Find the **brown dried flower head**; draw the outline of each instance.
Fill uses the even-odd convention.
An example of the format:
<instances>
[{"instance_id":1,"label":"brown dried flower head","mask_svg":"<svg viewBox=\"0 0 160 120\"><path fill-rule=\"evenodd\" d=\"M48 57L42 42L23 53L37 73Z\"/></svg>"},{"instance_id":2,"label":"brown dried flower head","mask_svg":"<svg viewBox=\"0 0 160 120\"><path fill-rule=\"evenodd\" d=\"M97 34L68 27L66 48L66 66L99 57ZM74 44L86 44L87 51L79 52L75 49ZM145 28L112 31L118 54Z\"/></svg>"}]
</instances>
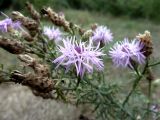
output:
<instances>
[{"instance_id":1,"label":"brown dried flower head","mask_svg":"<svg viewBox=\"0 0 160 120\"><path fill-rule=\"evenodd\" d=\"M41 17L39 13L37 12L32 4L28 2L26 2L26 6L31 15L33 19L39 22L39 21Z\"/></svg>"},{"instance_id":2,"label":"brown dried flower head","mask_svg":"<svg viewBox=\"0 0 160 120\"><path fill-rule=\"evenodd\" d=\"M97 28L98 24L96 23L94 24L93 25L92 23L91 28L93 31Z\"/></svg>"},{"instance_id":3,"label":"brown dried flower head","mask_svg":"<svg viewBox=\"0 0 160 120\"><path fill-rule=\"evenodd\" d=\"M14 71L13 73L12 71L11 77L11 81L16 82L14 83L19 83L21 84L29 87L33 90L35 90L42 93L47 93L51 92L54 88L55 83L54 82L54 81L46 77L41 77L36 74L30 73L28 73L24 74L18 71Z\"/></svg>"},{"instance_id":4,"label":"brown dried flower head","mask_svg":"<svg viewBox=\"0 0 160 120\"><path fill-rule=\"evenodd\" d=\"M22 36L24 39L25 40L28 42L30 42L34 41L34 39L30 34L26 32L22 32Z\"/></svg>"},{"instance_id":5,"label":"brown dried flower head","mask_svg":"<svg viewBox=\"0 0 160 120\"><path fill-rule=\"evenodd\" d=\"M143 51L145 56L148 57L152 54L153 50L153 46L152 39L151 35L149 31L145 31L145 33L143 34L139 34L137 37L138 41L139 39L141 43L142 42L144 45L143 49L141 50Z\"/></svg>"},{"instance_id":6,"label":"brown dried flower head","mask_svg":"<svg viewBox=\"0 0 160 120\"><path fill-rule=\"evenodd\" d=\"M10 39L5 37L0 36L0 47L13 54L22 54L25 50L24 46L23 45L20 41L14 39Z\"/></svg>"},{"instance_id":7,"label":"brown dried flower head","mask_svg":"<svg viewBox=\"0 0 160 120\"><path fill-rule=\"evenodd\" d=\"M22 55L18 55L20 56L18 57L21 61L25 63L25 66L27 66L33 69L34 72L23 73L18 71L13 71L10 78L13 82L17 83L30 87L34 94L38 96L42 96L44 98L52 98L52 96L51 91L55 89L54 87L56 83L55 81L50 78L48 66L40 63L34 58L26 54Z\"/></svg>"},{"instance_id":8,"label":"brown dried flower head","mask_svg":"<svg viewBox=\"0 0 160 120\"><path fill-rule=\"evenodd\" d=\"M13 20L17 20L21 22L23 26L27 28L31 35L32 36L34 37L37 33L39 31L39 27L37 22L34 20L30 18L26 17L22 14L19 12L16 11L12 12L12 18Z\"/></svg>"},{"instance_id":9,"label":"brown dried flower head","mask_svg":"<svg viewBox=\"0 0 160 120\"><path fill-rule=\"evenodd\" d=\"M35 74L39 75L37 76L45 77L49 77L50 75L49 70L47 65L41 64L34 58L26 54L22 55L19 55L18 58L28 66L32 68L34 70Z\"/></svg>"},{"instance_id":10,"label":"brown dried flower head","mask_svg":"<svg viewBox=\"0 0 160 120\"><path fill-rule=\"evenodd\" d=\"M63 14L63 16L58 14L49 7L47 8L43 8L41 11L42 14L47 16L52 22L54 24L58 26L62 26L63 27L65 31L69 31L70 29L70 23L69 22L65 20L65 16Z\"/></svg>"}]
</instances>

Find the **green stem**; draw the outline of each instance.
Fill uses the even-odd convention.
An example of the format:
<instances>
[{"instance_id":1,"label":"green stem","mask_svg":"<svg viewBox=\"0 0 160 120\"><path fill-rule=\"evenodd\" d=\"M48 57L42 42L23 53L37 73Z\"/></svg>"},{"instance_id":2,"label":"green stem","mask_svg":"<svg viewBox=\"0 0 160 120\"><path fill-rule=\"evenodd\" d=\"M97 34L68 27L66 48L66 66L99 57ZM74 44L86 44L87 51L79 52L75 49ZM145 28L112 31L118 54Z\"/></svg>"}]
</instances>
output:
<instances>
[{"instance_id":1,"label":"green stem","mask_svg":"<svg viewBox=\"0 0 160 120\"><path fill-rule=\"evenodd\" d=\"M138 76L138 77L135 81L133 85L132 89L127 96L122 105L122 106L126 106L125 105L128 101L130 97L135 90L142 77L143 76Z\"/></svg>"},{"instance_id":2,"label":"green stem","mask_svg":"<svg viewBox=\"0 0 160 120\"><path fill-rule=\"evenodd\" d=\"M152 85L151 87L152 83L152 80L154 80L154 77L152 72L150 68L147 69L148 76L146 78L148 81L148 101L149 99L147 106L147 117L149 120L151 116L150 113L150 109L152 98L151 91L152 87L151 89Z\"/></svg>"},{"instance_id":3,"label":"green stem","mask_svg":"<svg viewBox=\"0 0 160 120\"><path fill-rule=\"evenodd\" d=\"M149 64L148 67L156 66L156 65L160 64L160 61L152 64Z\"/></svg>"},{"instance_id":4,"label":"green stem","mask_svg":"<svg viewBox=\"0 0 160 120\"><path fill-rule=\"evenodd\" d=\"M151 80L148 80L148 99L149 101L147 107L148 119L150 119L150 110L151 98Z\"/></svg>"},{"instance_id":5,"label":"green stem","mask_svg":"<svg viewBox=\"0 0 160 120\"><path fill-rule=\"evenodd\" d=\"M142 72L142 74L138 74L140 73L136 71L136 72L138 76L135 80L134 85L133 83L132 89L127 96L122 105L124 107L128 101L130 97L135 90L141 79L145 73L148 67L148 61L147 59L146 64Z\"/></svg>"},{"instance_id":6,"label":"green stem","mask_svg":"<svg viewBox=\"0 0 160 120\"><path fill-rule=\"evenodd\" d=\"M107 96L101 93L103 92L99 92L99 88L91 82L88 80L86 80L87 84L91 85L96 91L96 93L97 93L99 97L98 97L101 101L102 104L104 101L105 105L107 102L105 98L104 100L104 96ZM111 99L109 99L111 103L115 105L119 108L122 110L120 111L124 111L122 112L127 113L125 114L131 118L131 120L135 120L135 118L127 111L120 105L116 102L118 101L114 101L114 98L111 97ZM103 101L103 102L102 103L102 101Z\"/></svg>"},{"instance_id":7,"label":"green stem","mask_svg":"<svg viewBox=\"0 0 160 120\"><path fill-rule=\"evenodd\" d=\"M132 119L130 120L135 120L135 119L131 114L131 113L123 108L123 106L119 105L117 101L114 101L114 100L111 96L112 100L111 98L112 101L110 101L122 110L120 111L122 111L128 116Z\"/></svg>"},{"instance_id":8,"label":"green stem","mask_svg":"<svg viewBox=\"0 0 160 120\"><path fill-rule=\"evenodd\" d=\"M78 87L81 80L81 76L79 75L78 74L77 80L76 89Z\"/></svg>"}]
</instances>

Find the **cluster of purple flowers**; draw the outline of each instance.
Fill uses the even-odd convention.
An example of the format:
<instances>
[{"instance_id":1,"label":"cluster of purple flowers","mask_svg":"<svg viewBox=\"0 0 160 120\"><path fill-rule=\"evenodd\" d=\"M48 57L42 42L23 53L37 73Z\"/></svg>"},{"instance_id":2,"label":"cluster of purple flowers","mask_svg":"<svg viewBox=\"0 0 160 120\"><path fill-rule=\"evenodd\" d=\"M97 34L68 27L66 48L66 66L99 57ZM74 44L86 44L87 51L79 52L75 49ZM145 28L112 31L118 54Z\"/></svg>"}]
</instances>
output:
<instances>
[{"instance_id":1,"label":"cluster of purple flowers","mask_svg":"<svg viewBox=\"0 0 160 120\"><path fill-rule=\"evenodd\" d=\"M79 74L82 78L83 77L85 72L92 73L94 68L97 70L102 70L104 69L104 65L102 60L102 56L104 56L103 52L101 50L100 46L101 42L105 44L105 43L109 43L113 38L112 34L109 29L103 26L98 26L95 30L92 36L89 40L88 45L87 42L81 42L76 41L75 37L68 38L62 40L63 44L63 46L59 45L58 50L61 55L52 62L58 64L57 67L61 65L65 66L67 72L71 67L71 66L75 66L75 68L77 72L77 77ZM111 57L113 62L115 66L120 67L128 67L133 68L133 61L139 64L141 64L145 63L146 58L143 53L144 51L142 50L144 46L140 41L136 40L129 41L128 39L123 39L125 40L121 42L117 42L109 51L109 56ZM51 36L53 39L51 30L48 30L47 34ZM96 41L96 46L92 43L95 43ZM57 29L58 33L60 32Z\"/></svg>"},{"instance_id":2,"label":"cluster of purple flowers","mask_svg":"<svg viewBox=\"0 0 160 120\"><path fill-rule=\"evenodd\" d=\"M113 38L111 31L107 27L103 26L99 26L94 30L92 35L89 40L89 42L86 42L76 41L76 37L72 37L64 39L62 37L62 33L58 28L45 26L43 29L43 34L47 36L50 40L54 40L56 42L62 40L64 46L60 45L56 45L58 46L58 50L61 55L52 62L58 64L57 67L61 65L65 66L67 72L74 65L77 72L77 76L79 76L83 77L85 72L92 73L94 68L99 71L104 69L104 65L102 60L102 56L106 55L102 52L102 48L100 48L100 44L105 44L110 42L114 39ZM144 46L140 41L136 40L129 42L128 39L124 39L124 41L120 42L118 42L110 49L109 54L114 64L115 65L119 67L133 67L132 63L133 61L142 64L144 63L146 58L143 53L144 51L142 50ZM8 18L5 19L0 21L0 31L4 32L8 32L8 30L10 27L14 29L18 29L21 28L21 23L18 21L12 21L12 19ZM96 43L96 47L95 44L92 43Z\"/></svg>"},{"instance_id":3,"label":"cluster of purple flowers","mask_svg":"<svg viewBox=\"0 0 160 120\"><path fill-rule=\"evenodd\" d=\"M96 68L96 70L103 70L104 66L103 62L101 58L104 54L103 53L99 47L99 45L96 46L98 47L93 47L93 43L91 39L89 42L89 44L88 44L85 42L77 42L75 39L75 37L71 37L73 38L68 38L63 40L63 42L64 46L58 46L58 51L59 51L61 55L52 62L59 64L57 66L61 65L65 66L67 72L69 70L71 66L75 66L77 72L77 76L79 76L79 74L82 78L85 72L91 73L93 72L93 68Z\"/></svg>"},{"instance_id":4,"label":"cluster of purple flowers","mask_svg":"<svg viewBox=\"0 0 160 120\"><path fill-rule=\"evenodd\" d=\"M21 27L21 23L19 21L15 21L15 22L11 20L13 19L8 18L5 19L0 21L0 31L3 32L8 32L8 28L10 27L14 29L19 29Z\"/></svg>"},{"instance_id":5,"label":"cluster of purple flowers","mask_svg":"<svg viewBox=\"0 0 160 120\"><path fill-rule=\"evenodd\" d=\"M49 39L50 40L54 40L56 42L60 41L62 38L62 32L57 28L53 27L49 27L45 26L43 29L43 34L47 36Z\"/></svg>"}]
</instances>

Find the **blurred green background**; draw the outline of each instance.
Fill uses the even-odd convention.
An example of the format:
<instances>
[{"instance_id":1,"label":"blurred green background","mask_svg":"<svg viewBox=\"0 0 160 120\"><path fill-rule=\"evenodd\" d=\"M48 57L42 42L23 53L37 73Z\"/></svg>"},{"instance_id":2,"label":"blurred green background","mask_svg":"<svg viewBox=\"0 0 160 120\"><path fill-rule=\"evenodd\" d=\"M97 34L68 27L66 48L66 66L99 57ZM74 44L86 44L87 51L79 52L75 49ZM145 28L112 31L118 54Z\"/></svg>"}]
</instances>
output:
<instances>
[{"instance_id":1,"label":"blurred green background","mask_svg":"<svg viewBox=\"0 0 160 120\"><path fill-rule=\"evenodd\" d=\"M133 18L142 18L151 20L156 22L160 22L160 0L28 0L32 3L38 8L39 8L43 6L48 6L48 5L55 8L56 9L63 9L67 8L80 9L91 11L97 11L104 14L110 14L116 16L127 16ZM5 8L11 8L20 10L23 9L25 0L0 0L0 8L1 10Z\"/></svg>"}]
</instances>

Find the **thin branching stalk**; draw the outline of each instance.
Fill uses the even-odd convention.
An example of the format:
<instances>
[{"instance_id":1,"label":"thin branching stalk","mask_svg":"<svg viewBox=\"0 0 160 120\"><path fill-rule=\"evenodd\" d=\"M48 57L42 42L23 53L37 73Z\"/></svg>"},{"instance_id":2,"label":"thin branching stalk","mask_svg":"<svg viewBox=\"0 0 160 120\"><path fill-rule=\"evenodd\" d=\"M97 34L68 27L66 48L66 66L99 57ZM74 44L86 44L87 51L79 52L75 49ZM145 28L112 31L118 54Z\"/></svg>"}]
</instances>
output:
<instances>
[{"instance_id":1,"label":"thin branching stalk","mask_svg":"<svg viewBox=\"0 0 160 120\"><path fill-rule=\"evenodd\" d=\"M136 78L134 83L132 87L132 89L127 96L124 101L122 105L125 106L133 92L134 92L137 86L145 73L148 67L148 60L146 60L146 64L141 74L138 73L140 72L136 72L137 74L137 78Z\"/></svg>"},{"instance_id":2,"label":"thin branching stalk","mask_svg":"<svg viewBox=\"0 0 160 120\"><path fill-rule=\"evenodd\" d=\"M148 65L148 67L152 67L160 64L160 60L159 62L153 63Z\"/></svg>"},{"instance_id":3,"label":"thin branching stalk","mask_svg":"<svg viewBox=\"0 0 160 120\"><path fill-rule=\"evenodd\" d=\"M151 115L150 117L150 111L149 113L150 110L152 97L151 94L151 85L152 81L150 80L148 80L148 98L149 102L148 100L147 111L147 115L148 117L146 118L150 119Z\"/></svg>"}]
</instances>

